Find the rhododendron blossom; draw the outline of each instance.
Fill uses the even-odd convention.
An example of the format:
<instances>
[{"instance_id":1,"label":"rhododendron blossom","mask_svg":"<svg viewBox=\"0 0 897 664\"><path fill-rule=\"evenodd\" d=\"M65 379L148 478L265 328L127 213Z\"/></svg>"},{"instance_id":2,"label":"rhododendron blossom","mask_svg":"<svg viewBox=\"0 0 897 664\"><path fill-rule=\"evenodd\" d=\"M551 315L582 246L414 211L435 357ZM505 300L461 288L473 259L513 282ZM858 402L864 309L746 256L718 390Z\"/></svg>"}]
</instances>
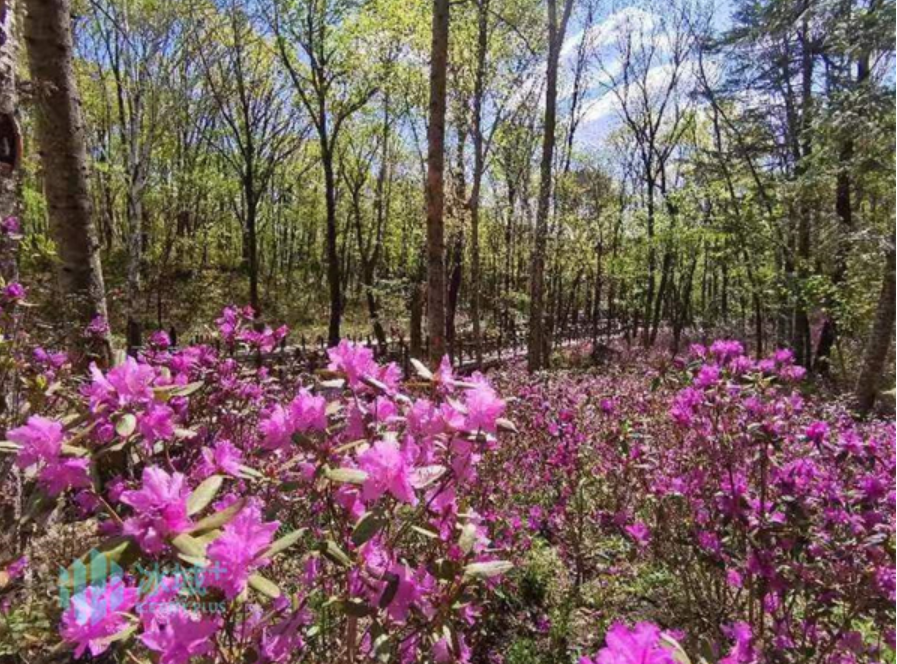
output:
<instances>
[{"instance_id":1,"label":"rhododendron blossom","mask_svg":"<svg viewBox=\"0 0 897 664\"><path fill-rule=\"evenodd\" d=\"M99 586L89 585L71 599L71 603L62 616L61 633L64 639L75 646L75 657L80 658L87 651L95 657L106 651L110 645L110 638L129 626L129 620L126 613L134 607L138 598L138 589L125 584L121 579L115 578Z\"/></svg>"},{"instance_id":2,"label":"rhododendron blossom","mask_svg":"<svg viewBox=\"0 0 897 664\"><path fill-rule=\"evenodd\" d=\"M183 609L176 609L153 618L149 627L140 636L140 640L149 650L159 653L159 664L185 664L195 657L200 657L211 651L214 647L210 637L221 627L216 619L193 614Z\"/></svg>"},{"instance_id":3,"label":"rhododendron blossom","mask_svg":"<svg viewBox=\"0 0 897 664\"><path fill-rule=\"evenodd\" d=\"M606 636L606 646L600 650L594 658L584 657L579 660L579 664L677 664L672 650L661 643L662 632L656 625L642 621L631 628L619 623L612 625Z\"/></svg>"},{"instance_id":4,"label":"rhododendron blossom","mask_svg":"<svg viewBox=\"0 0 897 664\"><path fill-rule=\"evenodd\" d=\"M64 437L62 423L37 415L28 418L27 423L23 426L12 429L7 432L7 438L21 446L16 459L16 464L21 468L27 468L41 462L51 462L59 455Z\"/></svg>"},{"instance_id":5,"label":"rhododendron blossom","mask_svg":"<svg viewBox=\"0 0 897 664\"><path fill-rule=\"evenodd\" d=\"M410 466L395 440L379 440L359 455L358 460L359 466L367 475L363 485L363 498L367 501L374 501L387 492L398 500L413 505L417 505L417 498L412 487Z\"/></svg>"},{"instance_id":6,"label":"rhododendron blossom","mask_svg":"<svg viewBox=\"0 0 897 664\"><path fill-rule=\"evenodd\" d=\"M125 520L123 532L136 539L147 553L158 553L164 549L167 538L185 531L191 524L187 511L186 502L190 492L183 474L177 472L170 474L158 467L148 467L143 470L142 487L138 490L126 490L121 495L121 502L134 508L136 515Z\"/></svg>"},{"instance_id":7,"label":"rhododendron blossom","mask_svg":"<svg viewBox=\"0 0 897 664\"><path fill-rule=\"evenodd\" d=\"M207 551L207 555L212 564L206 576L206 580L209 585L221 588L229 599L236 596L245 589L248 578L253 571L268 564L270 560L261 556L271 543L274 535L280 524L275 521L266 523L262 521L260 508L255 504L245 506L234 519L224 527L223 534L210 545Z\"/></svg>"}]
</instances>

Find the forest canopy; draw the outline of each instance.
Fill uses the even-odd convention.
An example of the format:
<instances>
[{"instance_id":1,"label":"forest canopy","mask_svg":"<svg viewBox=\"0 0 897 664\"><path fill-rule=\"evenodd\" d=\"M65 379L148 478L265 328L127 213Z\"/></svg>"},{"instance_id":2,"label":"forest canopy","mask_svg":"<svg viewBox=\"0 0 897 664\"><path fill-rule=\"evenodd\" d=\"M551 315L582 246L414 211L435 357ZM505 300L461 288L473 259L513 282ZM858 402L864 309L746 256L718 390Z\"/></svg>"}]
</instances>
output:
<instances>
[{"instance_id":1,"label":"forest canopy","mask_svg":"<svg viewBox=\"0 0 897 664\"><path fill-rule=\"evenodd\" d=\"M676 346L684 329L699 336L727 332L750 340L758 353L778 345L793 346L802 365L851 381L873 322L893 243L894 113L893 2L739 2L718 6L693 2L621 4L594 0L545 4L534 0L481 0L452 4L445 73L443 254L444 332L450 352L458 334L480 348L484 331L524 340L533 320L546 329L543 344L570 325L619 326L646 345L668 330ZM419 332L428 312L427 195L432 11L425 4L391 0L245 0L158 2L92 0L73 4L74 71L83 117L88 191L105 278L112 331L138 347L147 329L172 329L189 339L226 303L250 303L266 320L286 322L333 344L342 335L427 338ZM15 206L27 241L20 270L42 275L52 263L54 247L43 183L49 175L40 162L27 102L18 106L24 147ZM546 161L546 122L554 127Z\"/></svg>"}]
</instances>

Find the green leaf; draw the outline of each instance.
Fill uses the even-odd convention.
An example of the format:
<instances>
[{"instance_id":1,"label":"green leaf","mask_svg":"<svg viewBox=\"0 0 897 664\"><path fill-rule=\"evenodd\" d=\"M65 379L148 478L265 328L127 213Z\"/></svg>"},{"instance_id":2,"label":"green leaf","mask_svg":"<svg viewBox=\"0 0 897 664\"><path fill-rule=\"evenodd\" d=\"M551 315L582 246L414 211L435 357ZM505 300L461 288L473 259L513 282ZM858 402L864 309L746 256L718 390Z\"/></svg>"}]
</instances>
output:
<instances>
[{"instance_id":1,"label":"green leaf","mask_svg":"<svg viewBox=\"0 0 897 664\"><path fill-rule=\"evenodd\" d=\"M282 594L281 591L277 585L257 572L249 576L248 581L249 586L260 593L270 598L274 599L278 598Z\"/></svg>"},{"instance_id":2,"label":"green leaf","mask_svg":"<svg viewBox=\"0 0 897 664\"><path fill-rule=\"evenodd\" d=\"M20 445L14 442L10 441L0 441L0 451L7 452L15 453L22 449Z\"/></svg>"},{"instance_id":3,"label":"green leaf","mask_svg":"<svg viewBox=\"0 0 897 664\"><path fill-rule=\"evenodd\" d=\"M118 435L124 438L130 437L136 429L137 423L136 417L130 413L124 413L115 425L115 430Z\"/></svg>"},{"instance_id":4,"label":"green leaf","mask_svg":"<svg viewBox=\"0 0 897 664\"><path fill-rule=\"evenodd\" d=\"M352 598L347 600L338 600L335 604L344 614L360 618L371 615L374 611L371 607L362 600L356 598Z\"/></svg>"},{"instance_id":5,"label":"green leaf","mask_svg":"<svg viewBox=\"0 0 897 664\"><path fill-rule=\"evenodd\" d=\"M131 624L118 632L102 640L106 643L111 643L126 640L135 633L138 627L138 624Z\"/></svg>"},{"instance_id":6,"label":"green leaf","mask_svg":"<svg viewBox=\"0 0 897 664\"><path fill-rule=\"evenodd\" d=\"M360 546L368 541L385 525L385 521L382 516L375 512L366 512L359 520L354 527L351 538L353 542L356 546Z\"/></svg>"},{"instance_id":7,"label":"green leaf","mask_svg":"<svg viewBox=\"0 0 897 664\"><path fill-rule=\"evenodd\" d=\"M416 525L412 525L411 528L414 531L430 539L438 539L439 537L438 533L435 532Z\"/></svg>"},{"instance_id":8,"label":"green leaf","mask_svg":"<svg viewBox=\"0 0 897 664\"><path fill-rule=\"evenodd\" d=\"M676 639L666 633L662 633L660 637L660 641L663 646L672 651L674 659L679 664L691 664L691 661L687 654Z\"/></svg>"},{"instance_id":9,"label":"green leaf","mask_svg":"<svg viewBox=\"0 0 897 664\"><path fill-rule=\"evenodd\" d=\"M367 478L367 473L361 469L341 468L331 469L329 468L325 470L325 476L332 481L360 485L364 483Z\"/></svg>"},{"instance_id":10,"label":"green leaf","mask_svg":"<svg viewBox=\"0 0 897 664\"><path fill-rule=\"evenodd\" d=\"M67 585L71 589L77 576L75 568L77 563L81 571L87 573L87 578L81 579L88 583L105 580L105 576L100 578L93 578L94 573L104 575L112 571L116 566L123 569L136 559L139 552L135 544L131 539L123 537L114 537L104 541L83 555L69 566L65 578L71 582Z\"/></svg>"},{"instance_id":11,"label":"green leaf","mask_svg":"<svg viewBox=\"0 0 897 664\"><path fill-rule=\"evenodd\" d=\"M209 560L204 557L198 557L187 555L188 554L178 553L178 558L198 568L206 568L209 564Z\"/></svg>"},{"instance_id":12,"label":"green leaf","mask_svg":"<svg viewBox=\"0 0 897 664\"><path fill-rule=\"evenodd\" d=\"M211 503L221 486L224 478L219 475L212 475L202 482L191 494L187 500L187 515L194 515L202 510Z\"/></svg>"},{"instance_id":13,"label":"green leaf","mask_svg":"<svg viewBox=\"0 0 897 664\"><path fill-rule=\"evenodd\" d=\"M261 556L265 558L269 558L287 549L300 540L305 533L307 529L303 528L300 528L280 538L271 544L267 550Z\"/></svg>"},{"instance_id":14,"label":"green leaf","mask_svg":"<svg viewBox=\"0 0 897 664\"><path fill-rule=\"evenodd\" d=\"M246 476L246 478L254 478L261 479L265 476L260 472L248 466L240 464L239 467L240 474Z\"/></svg>"},{"instance_id":15,"label":"green leaf","mask_svg":"<svg viewBox=\"0 0 897 664\"><path fill-rule=\"evenodd\" d=\"M505 573L509 571L513 568L513 564L508 561L493 561L489 562L472 563L465 566L464 571L465 578L486 579L494 577Z\"/></svg>"},{"instance_id":16,"label":"green leaf","mask_svg":"<svg viewBox=\"0 0 897 664\"><path fill-rule=\"evenodd\" d=\"M84 448L72 445L66 444L62 444L61 450L64 454L72 456L81 457L88 456L90 451Z\"/></svg>"},{"instance_id":17,"label":"green leaf","mask_svg":"<svg viewBox=\"0 0 897 664\"><path fill-rule=\"evenodd\" d=\"M204 558L206 546L201 542L192 536L186 533L181 533L172 540L172 544L182 553L193 558Z\"/></svg>"},{"instance_id":18,"label":"green leaf","mask_svg":"<svg viewBox=\"0 0 897 664\"><path fill-rule=\"evenodd\" d=\"M495 423L498 430L501 431L506 431L514 433L519 433L519 431L515 424L511 420L504 418L497 418Z\"/></svg>"},{"instance_id":19,"label":"green leaf","mask_svg":"<svg viewBox=\"0 0 897 664\"><path fill-rule=\"evenodd\" d=\"M196 381L183 386L177 386L169 391L169 395L176 397L183 397L191 395L200 389L204 385L203 381Z\"/></svg>"},{"instance_id":20,"label":"green leaf","mask_svg":"<svg viewBox=\"0 0 897 664\"><path fill-rule=\"evenodd\" d=\"M430 381L434 379L434 375L427 366L415 358L411 358L410 361L416 372L420 377L426 380Z\"/></svg>"},{"instance_id":21,"label":"green leaf","mask_svg":"<svg viewBox=\"0 0 897 664\"><path fill-rule=\"evenodd\" d=\"M319 544L319 548L324 556L336 563L347 567L351 565L351 561L347 554L334 542L328 539Z\"/></svg>"},{"instance_id":22,"label":"green leaf","mask_svg":"<svg viewBox=\"0 0 897 664\"><path fill-rule=\"evenodd\" d=\"M467 523L462 527L462 531L459 540L459 545L461 549L465 554L469 554L473 549L476 542L476 526L471 523Z\"/></svg>"},{"instance_id":23,"label":"green leaf","mask_svg":"<svg viewBox=\"0 0 897 664\"><path fill-rule=\"evenodd\" d=\"M457 575L460 568L458 562L446 559L438 559L433 568L436 577L442 580L453 581Z\"/></svg>"},{"instance_id":24,"label":"green leaf","mask_svg":"<svg viewBox=\"0 0 897 664\"><path fill-rule=\"evenodd\" d=\"M216 529L221 527L230 522L242 509L245 505L245 499L241 498L236 501L223 510L216 512L202 519L196 523L190 533L196 534Z\"/></svg>"},{"instance_id":25,"label":"green leaf","mask_svg":"<svg viewBox=\"0 0 897 664\"><path fill-rule=\"evenodd\" d=\"M379 608L384 609L390 605L394 599L397 593L399 585L399 576L396 574L388 571L385 576L387 582L378 603Z\"/></svg>"}]
</instances>

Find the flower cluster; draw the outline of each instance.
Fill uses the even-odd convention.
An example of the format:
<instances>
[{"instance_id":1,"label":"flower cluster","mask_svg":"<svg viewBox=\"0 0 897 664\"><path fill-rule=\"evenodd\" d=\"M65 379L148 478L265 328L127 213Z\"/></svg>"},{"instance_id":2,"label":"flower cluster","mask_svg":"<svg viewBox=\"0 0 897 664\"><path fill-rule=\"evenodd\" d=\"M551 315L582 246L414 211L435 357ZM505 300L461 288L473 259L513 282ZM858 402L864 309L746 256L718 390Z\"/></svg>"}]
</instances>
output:
<instances>
[{"instance_id":1,"label":"flower cluster","mask_svg":"<svg viewBox=\"0 0 897 664\"><path fill-rule=\"evenodd\" d=\"M422 376L408 389L397 366L377 364L369 349L345 341L330 351L330 366L319 375L271 380L266 366L257 366L258 354L283 334L251 328L252 312L230 308L218 319L225 355L205 346L176 349L164 333L153 334L146 351L106 370L91 364L87 380L71 380L46 402L42 413L7 431L6 451L14 452L16 465L34 479L31 490L72 502L71 517L94 522L99 542L93 547L124 569L109 581L75 590L58 632L78 657L136 645L157 653L160 662L176 664L236 651L261 662L320 661L335 639L361 657L382 657L404 662L465 660L471 655L466 634L476 628L478 600L510 566L500 556L472 500L477 468L498 446L498 430L514 428L502 418L505 404L485 377L455 378L447 362L437 378L420 365ZM197 580L169 573L146 584L133 570L187 561L202 571ZM61 367L46 350L40 353L49 370Z\"/></svg>"},{"instance_id":2,"label":"flower cluster","mask_svg":"<svg viewBox=\"0 0 897 664\"><path fill-rule=\"evenodd\" d=\"M685 630L688 639L714 640L728 664L775 658L822 662L875 661L894 639L895 434L893 422L857 423L843 406L819 402L800 393L804 371L785 348L759 361L746 355L739 341L721 340L708 346L694 345L685 357L640 359L635 371L614 366L602 374L559 372L546 382L523 385L512 371L499 381L503 393L517 395L514 418L522 434L498 453L484 481L495 488L484 491L497 542L520 553L521 563L536 542L549 542L565 564L572 583L625 586L646 569L670 575L663 616ZM626 544L625 548L596 551L596 544L616 540ZM727 639L735 643L727 656L721 644Z\"/></svg>"}]
</instances>

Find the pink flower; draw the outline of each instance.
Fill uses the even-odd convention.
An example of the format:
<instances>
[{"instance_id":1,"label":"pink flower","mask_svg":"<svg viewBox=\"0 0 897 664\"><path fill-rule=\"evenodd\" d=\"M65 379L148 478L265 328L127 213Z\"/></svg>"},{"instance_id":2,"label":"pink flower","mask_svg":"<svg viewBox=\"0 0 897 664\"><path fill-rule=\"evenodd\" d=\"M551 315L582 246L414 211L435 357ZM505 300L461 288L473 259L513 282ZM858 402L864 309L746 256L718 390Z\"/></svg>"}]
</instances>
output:
<instances>
[{"instance_id":1,"label":"pink flower","mask_svg":"<svg viewBox=\"0 0 897 664\"><path fill-rule=\"evenodd\" d=\"M452 364L448 355L444 355L436 372L436 379L438 384L443 392L448 393L454 392L455 384Z\"/></svg>"},{"instance_id":2,"label":"pink flower","mask_svg":"<svg viewBox=\"0 0 897 664\"><path fill-rule=\"evenodd\" d=\"M776 351L773 357L774 361L779 364L784 365L792 364L795 358L794 354L792 350L785 348L787 349L780 349Z\"/></svg>"},{"instance_id":3,"label":"pink flower","mask_svg":"<svg viewBox=\"0 0 897 664\"><path fill-rule=\"evenodd\" d=\"M422 587L411 572L407 565L399 563L393 563L386 574L387 581L378 601L378 606L385 606L389 616L397 622L404 623L412 606L423 596ZM388 597L387 593L392 593L392 598Z\"/></svg>"},{"instance_id":4,"label":"pink flower","mask_svg":"<svg viewBox=\"0 0 897 664\"><path fill-rule=\"evenodd\" d=\"M640 521L625 527L625 531L635 542L640 548L648 545L651 538L651 534L649 528L642 522Z\"/></svg>"},{"instance_id":5,"label":"pink flower","mask_svg":"<svg viewBox=\"0 0 897 664\"><path fill-rule=\"evenodd\" d=\"M153 403L149 407L144 413L140 415L138 422L138 427L141 434L147 443L153 443L159 440L166 440L171 438L174 434L174 426L173 421L174 411L169 407L163 404Z\"/></svg>"},{"instance_id":6,"label":"pink flower","mask_svg":"<svg viewBox=\"0 0 897 664\"><path fill-rule=\"evenodd\" d=\"M735 340L721 340L714 341L709 350L721 363L725 363L730 360L743 354L744 348L742 344Z\"/></svg>"},{"instance_id":7,"label":"pink flower","mask_svg":"<svg viewBox=\"0 0 897 664\"><path fill-rule=\"evenodd\" d=\"M741 588L743 585L743 579L741 574L736 570L728 570L726 574L726 580L729 585L736 588Z\"/></svg>"},{"instance_id":8,"label":"pink flower","mask_svg":"<svg viewBox=\"0 0 897 664\"><path fill-rule=\"evenodd\" d=\"M125 535L134 537L146 553L159 553L164 549L166 537L186 531L192 523L187 515L186 501L190 493L183 474L177 472L171 475L157 466L144 468L142 476L142 489L123 491L120 499L123 503L133 507L137 515L126 520L123 531Z\"/></svg>"},{"instance_id":9,"label":"pink flower","mask_svg":"<svg viewBox=\"0 0 897 664\"><path fill-rule=\"evenodd\" d=\"M199 657L208 653L213 649L212 638L219 627L217 620L192 614L182 608L156 616L149 626L139 638L148 649L160 653L159 664L186 664L192 657Z\"/></svg>"},{"instance_id":10,"label":"pink flower","mask_svg":"<svg viewBox=\"0 0 897 664\"><path fill-rule=\"evenodd\" d=\"M383 493L388 492L398 500L413 505L417 505L417 498L414 493L411 480L411 470L397 443L392 440L380 440L359 455L358 460L359 465L367 474L363 487L363 497L365 501L377 500Z\"/></svg>"},{"instance_id":11,"label":"pink flower","mask_svg":"<svg viewBox=\"0 0 897 664\"><path fill-rule=\"evenodd\" d=\"M307 389L303 389L293 400L287 410L279 404L275 405L258 425L263 437L262 445L267 449L274 450L289 446L295 433L300 433L312 430L323 431L327 427L326 406L325 398L313 396Z\"/></svg>"},{"instance_id":12,"label":"pink flower","mask_svg":"<svg viewBox=\"0 0 897 664\"><path fill-rule=\"evenodd\" d=\"M223 440L216 443L213 448L204 448L202 452L205 469L208 475L218 471L236 476L240 473L240 467L242 463L242 452L227 440Z\"/></svg>"},{"instance_id":13,"label":"pink flower","mask_svg":"<svg viewBox=\"0 0 897 664\"><path fill-rule=\"evenodd\" d=\"M47 462L54 460L60 454L63 438L63 427L61 423L41 416L30 416L25 425L7 431L7 439L22 446L16 457L16 465L23 469L34 465L42 461Z\"/></svg>"},{"instance_id":14,"label":"pink flower","mask_svg":"<svg viewBox=\"0 0 897 664\"><path fill-rule=\"evenodd\" d=\"M232 599L241 593L246 587L248 578L255 569L266 565L271 561L261 556L271 543L273 536L280 524L276 521L266 523L262 521L260 507L253 503L248 505L230 522L224 526L223 533L207 548L207 556L213 564L207 570L209 584L223 589L228 599Z\"/></svg>"},{"instance_id":15,"label":"pink flower","mask_svg":"<svg viewBox=\"0 0 897 664\"><path fill-rule=\"evenodd\" d=\"M105 651L109 646L109 637L113 636L128 626L129 621L125 613L134 607L138 599L138 588L127 587L121 579L113 578L102 586L88 586L72 598L69 608L63 613L60 633L66 641L75 645L75 656L79 659L87 648L94 657Z\"/></svg>"},{"instance_id":16,"label":"pink flower","mask_svg":"<svg viewBox=\"0 0 897 664\"><path fill-rule=\"evenodd\" d=\"M482 375L475 374L473 378L476 387L469 389L465 392L465 403L468 413L466 419L466 427L472 431L482 430L490 432L495 432L495 423L505 410L505 402L498 397L495 391Z\"/></svg>"},{"instance_id":17,"label":"pink flower","mask_svg":"<svg viewBox=\"0 0 897 664\"><path fill-rule=\"evenodd\" d=\"M96 339L106 337L110 332L109 324L106 318L100 315L95 315L89 324L84 328L84 336L87 338L94 338Z\"/></svg>"},{"instance_id":18,"label":"pink flower","mask_svg":"<svg viewBox=\"0 0 897 664\"><path fill-rule=\"evenodd\" d=\"M90 369L93 381L85 390L90 397L93 405L102 402L107 402L115 406L120 406L151 401L153 397L152 383L155 378L155 370L150 365L136 362L135 358L128 356L124 363L110 370L104 375L95 364L91 364Z\"/></svg>"},{"instance_id":19,"label":"pink flower","mask_svg":"<svg viewBox=\"0 0 897 664\"><path fill-rule=\"evenodd\" d=\"M20 223L17 217L13 216L10 216L3 219L0 223L0 233L7 235L16 235L20 233L21 229Z\"/></svg>"},{"instance_id":20,"label":"pink flower","mask_svg":"<svg viewBox=\"0 0 897 664\"><path fill-rule=\"evenodd\" d=\"M260 648L263 661L278 663L292 661L296 658L296 654L305 646L299 628L308 621L308 616L301 610L294 615L264 629L260 642Z\"/></svg>"},{"instance_id":21,"label":"pink flower","mask_svg":"<svg viewBox=\"0 0 897 664\"><path fill-rule=\"evenodd\" d=\"M89 467L89 460L85 458L69 458L56 460L49 463L39 474L39 482L51 497L55 497L64 491L71 488L84 488L90 486Z\"/></svg>"},{"instance_id":22,"label":"pink flower","mask_svg":"<svg viewBox=\"0 0 897 664\"><path fill-rule=\"evenodd\" d=\"M293 426L288 413L280 404L276 404L271 411L259 422L259 429L262 434L262 445L267 449L274 450L279 448L288 446L290 444L293 431Z\"/></svg>"},{"instance_id":23,"label":"pink flower","mask_svg":"<svg viewBox=\"0 0 897 664\"><path fill-rule=\"evenodd\" d=\"M162 350L168 349L171 345L171 339L168 333L163 330L155 330L150 336L148 341L149 345L155 349Z\"/></svg>"},{"instance_id":24,"label":"pink flower","mask_svg":"<svg viewBox=\"0 0 897 664\"><path fill-rule=\"evenodd\" d=\"M6 571L10 581L14 580L24 575L26 569L28 568L29 560L27 556L22 556L7 566Z\"/></svg>"},{"instance_id":25,"label":"pink flower","mask_svg":"<svg viewBox=\"0 0 897 664\"><path fill-rule=\"evenodd\" d=\"M822 443L828 435L829 428L827 423L822 421L816 421L809 425L806 430L807 439L816 443Z\"/></svg>"},{"instance_id":26,"label":"pink flower","mask_svg":"<svg viewBox=\"0 0 897 664\"><path fill-rule=\"evenodd\" d=\"M4 287L0 293L0 298L6 303L16 303L25 299L26 295L26 288L17 282L11 282Z\"/></svg>"},{"instance_id":27,"label":"pink flower","mask_svg":"<svg viewBox=\"0 0 897 664\"><path fill-rule=\"evenodd\" d=\"M806 375L806 370L804 367L797 365L789 365L782 368L779 373L779 377L786 382L800 382Z\"/></svg>"},{"instance_id":28,"label":"pink flower","mask_svg":"<svg viewBox=\"0 0 897 664\"><path fill-rule=\"evenodd\" d=\"M646 622L641 622L631 629L620 623L616 623L611 627L606 636L606 646L599 651L595 658L580 658L580 664L676 664L673 652L660 644L661 631L656 625Z\"/></svg>"},{"instance_id":29,"label":"pink flower","mask_svg":"<svg viewBox=\"0 0 897 664\"><path fill-rule=\"evenodd\" d=\"M712 364L702 366L694 380L694 385L696 388L703 389L717 384L720 377L720 370L718 366Z\"/></svg>"},{"instance_id":30,"label":"pink flower","mask_svg":"<svg viewBox=\"0 0 897 664\"><path fill-rule=\"evenodd\" d=\"M377 365L373 358L372 350L344 339L335 347L327 350L330 361L328 368L332 371L342 372L346 377L349 387L354 388L360 386L362 377L369 377L377 372Z\"/></svg>"},{"instance_id":31,"label":"pink flower","mask_svg":"<svg viewBox=\"0 0 897 664\"><path fill-rule=\"evenodd\" d=\"M433 660L439 664L451 664L455 662L459 664L465 664L470 661L471 652L464 639L460 633L456 633L456 637L458 644L459 653L454 653L453 649L453 645L450 639L443 637L434 643L432 650Z\"/></svg>"},{"instance_id":32,"label":"pink flower","mask_svg":"<svg viewBox=\"0 0 897 664\"><path fill-rule=\"evenodd\" d=\"M308 389L303 388L290 404L290 415L294 431L303 432L310 430L322 431L327 428L326 401L323 397L312 395Z\"/></svg>"},{"instance_id":33,"label":"pink flower","mask_svg":"<svg viewBox=\"0 0 897 664\"><path fill-rule=\"evenodd\" d=\"M731 626L723 628L724 633L735 641L734 645L727 656L720 661L720 664L747 664L756 661L756 654L753 647L753 640L752 631L750 625L744 622L737 622Z\"/></svg>"}]
</instances>

